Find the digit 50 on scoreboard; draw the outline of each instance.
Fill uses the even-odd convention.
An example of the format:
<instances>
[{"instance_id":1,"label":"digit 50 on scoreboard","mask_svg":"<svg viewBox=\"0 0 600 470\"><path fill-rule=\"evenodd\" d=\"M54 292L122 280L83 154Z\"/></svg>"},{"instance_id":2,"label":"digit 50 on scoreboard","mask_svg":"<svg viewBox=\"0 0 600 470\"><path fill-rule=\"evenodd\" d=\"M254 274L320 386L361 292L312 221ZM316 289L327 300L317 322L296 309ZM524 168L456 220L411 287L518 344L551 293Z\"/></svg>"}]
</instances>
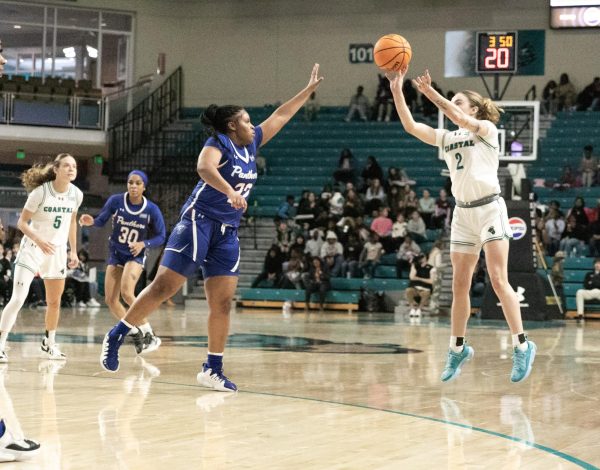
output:
<instances>
[{"instance_id":1,"label":"digit 50 on scoreboard","mask_svg":"<svg viewBox=\"0 0 600 470\"><path fill-rule=\"evenodd\" d=\"M517 69L517 32L477 32L477 50L476 69L477 73L515 73Z\"/></svg>"}]
</instances>

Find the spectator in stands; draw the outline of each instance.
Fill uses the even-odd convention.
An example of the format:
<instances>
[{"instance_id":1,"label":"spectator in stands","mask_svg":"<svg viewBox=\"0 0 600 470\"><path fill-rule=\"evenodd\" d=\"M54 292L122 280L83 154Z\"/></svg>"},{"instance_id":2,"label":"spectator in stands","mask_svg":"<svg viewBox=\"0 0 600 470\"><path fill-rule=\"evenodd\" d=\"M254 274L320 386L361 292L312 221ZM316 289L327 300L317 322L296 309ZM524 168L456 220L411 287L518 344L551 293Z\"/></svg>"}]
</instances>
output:
<instances>
[{"instance_id":1,"label":"spectator in stands","mask_svg":"<svg viewBox=\"0 0 600 470\"><path fill-rule=\"evenodd\" d=\"M437 270L443 266L443 258L444 242L441 238L435 241L433 246L428 256L428 263L432 266Z\"/></svg>"},{"instance_id":2,"label":"spectator in stands","mask_svg":"<svg viewBox=\"0 0 600 470\"><path fill-rule=\"evenodd\" d=\"M381 167L374 156L371 155L367 157L367 162L361 173L362 181L362 192L365 192L370 185L373 179L378 179L381 184L384 179L383 171Z\"/></svg>"},{"instance_id":3,"label":"spectator in stands","mask_svg":"<svg viewBox=\"0 0 600 470\"><path fill-rule=\"evenodd\" d=\"M290 251L290 259L282 264L282 268L283 274L280 279L279 287L283 289L291 289L302 290L302 274L304 270L303 258L302 254L295 250Z\"/></svg>"},{"instance_id":4,"label":"spectator in stands","mask_svg":"<svg viewBox=\"0 0 600 470\"><path fill-rule=\"evenodd\" d=\"M585 246L588 242L589 237L587 232L586 227L577 222L576 218L573 214L567 217L566 226L561 237L560 246L559 244L560 250L566 252L567 257L576 256L583 256L583 251Z\"/></svg>"},{"instance_id":5,"label":"spectator in stands","mask_svg":"<svg viewBox=\"0 0 600 470\"><path fill-rule=\"evenodd\" d=\"M371 232L368 241L365 243L359 258L359 266L363 271L365 279L370 279L374 277L374 273L376 268L379 264L381 256L383 253L383 247L376 232Z\"/></svg>"},{"instance_id":6,"label":"spectator in stands","mask_svg":"<svg viewBox=\"0 0 600 470\"><path fill-rule=\"evenodd\" d=\"M369 108L369 102L367 97L363 93L364 89L363 86L358 86L355 95L353 95L350 101L348 112L345 118L345 122L350 122L353 118L356 112L358 113L361 120L366 122L368 119L367 115Z\"/></svg>"},{"instance_id":7,"label":"spectator in stands","mask_svg":"<svg viewBox=\"0 0 600 470\"><path fill-rule=\"evenodd\" d=\"M596 217L596 220L590 224L589 232L590 236L589 245L589 256L596 257L600 256L600 219Z\"/></svg>"},{"instance_id":8,"label":"spectator in stands","mask_svg":"<svg viewBox=\"0 0 600 470\"><path fill-rule=\"evenodd\" d=\"M582 320L584 316L584 304L586 300L600 300L600 258L596 258L594 262L594 271L588 272L584 279L584 288L576 291L576 301L578 318Z\"/></svg>"},{"instance_id":9,"label":"spectator in stands","mask_svg":"<svg viewBox=\"0 0 600 470\"><path fill-rule=\"evenodd\" d=\"M404 204L407 212L410 213L411 210L418 210L419 205L419 201L416 192L413 190L409 189L406 193L404 201Z\"/></svg>"},{"instance_id":10,"label":"spectator in stands","mask_svg":"<svg viewBox=\"0 0 600 470\"><path fill-rule=\"evenodd\" d=\"M262 271L253 282L251 287L254 288L258 287L262 284L264 286L273 287L278 286L282 272L283 257L277 245L272 245L265 258Z\"/></svg>"},{"instance_id":11,"label":"spectator in stands","mask_svg":"<svg viewBox=\"0 0 600 470\"><path fill-rule=\"evenodd\" d=\"M335 186L333 190L333 194L329 200L329 214L335 217L338 218L343 214L344 202L344 198L339 187Z\"/></svg>"},{"instance_id":12,"label":"spectator in stands","mask_svg":"<svg viewBox=\"0 0 600 470\"><path fill-rule=\"evenodd\" d=\"M337 277L341 275L342 265L344 260L343 253L344 252L342 244L338 240L337 234L333 231L329 230L326 235L326 242L321 246L320 257L323 261L327 262L327 258L329 258L329 263L323 263L326 264L330 264L330 272L332 277Z\"/></svg>"},{"instance_id":13,"label":"spectator in stands","mask_svg":"<svg viewBox=\"0 0 600 470\"><path fill-rule=\"evenodd\" d=\"M371 179L365 197L365 212L367 216L370 216L379 209L381 205L385 203L386 198L384 190L379 179L377 178Z\"/></svg>"},{"instance_id":14,"label":"spectator in stands","mask_svg":"<svg viewBox=\"0 0 600 470\"><path fill-rule=\"evenodd\" d=\"M295 197L292 195L287 195L285 200L279 207L277 211L277 215L280 219L285 221L289 219L293 219L296 214L295 201Z\"/></svg>"},{"instance_id":15,"label":"spectator in stands","mask_svg":"<svg viewBox=\"0 0 600 470\"><path fill-rule=\"evenodd\" d=\"M391 185L388 190L386 195L386 199L387 203L391 209L391 214L397 214L399 205L403 201L404 197L403 190L401 187L395 185Z\"/></svg>"},{"instance_id":16,"label":"spectator in stands","mask_svg":"<svg viewBox=\"0 0 600 470\"><path fill-rule=\"evenodd\" d=\"M307 241L304 253L311 257L316 257L320 256L321 248L323 244L322 235L321 231L317 228L311 229L311 238Z\"/></svg>"},{"instance_id":17,"label":"spectator in stands","mask_svg":"<svg viewBox=\"0 0 600 470\"><path fill-rule=\"evenodd\" d=\"M588 85L578 94L577 99L577 104L576 109L579 111L596 111L595 107L600 109L600 77L594 77L593 82Z\"/></svg>"},{"instance_id":18,"label":"spectator in stands","mask_svg":"<svg viewBox=\"0 0 600 470\"><path fill-rule=\"evenodd\" d=\"M564 278L564 269L563 264L566 256L564 252L559 251L555 253L553 258L553 262L551 270L551 278L558 296L563 306L565 305L564 292L563 284Z\"/></svg>"},{"instance_id":19,"label":"spectator in stands","mask_svg":"<svg viewBox=\"0 0 600 470\"><path fill-rule=\"evenodd\" d=\"M389 82L384 75L378 74L379 82L376 94L377 121L382 121L389 122L394 108L393 101L393 97L391 91Z\"/></svg>"},{"instance_id":20,"label":"spectator in stands","mask_svg":"<svg viewBox=\"0 0 600 470\"><path fill-rule=\"evenodd\" d=\"M416 91L410 79L406 79L403 85L403 92L405 99L407 105L411 112L415 112L417 108L417 100L418 96Z\"/></svg>"},{"instance_id":21,"label":"spectator in stands","mask_svg":"<svg viewBox=\"0 0 600 470\"><path fill-rule=\"evenodd\" d=\"M421 316L421 309L428 305L433 288L433 284L435 280L435 270L428 262L427 258L424 254L420 254L414 257L410 270L409 277L410 280L409 285L405 292L407 302L411 308L409 316Z\"/></svg>"},{"instance_id":22,"label":"spectator in stands","mask_svg":"<svg viewBox=\"0 0 600 470\"><path fill-rule=\"evenodd\" d=\"M358 236L359 240L363 243L367 241L369 237L370 232L369 228L365 225L363 216L360 216L355 219L355 230Z\"/></svg>"},{"instance_id":23,"label":"spectator in stands","mask_svg":"<svg viewBox=\"0 0 600 470\"><path fill-rule=\"evenodd\" d=\"M574 202L574 206L568 211L567 216L567 220L571 216L575 217L577 223L583 226L587 227L589 224L589 220L585 206L585 200L581 197L576 197Z\"/></svg>"},{"instance_id":24,"label":"spectator in stands","mask_svg":"<svg viewBox=\"0 0 600 470\"><path fill-rule=\"evenodd\" d=\"M567 111L571 109L575 103L576 95L576 90L574 86L570 81L567 73L563 73L560 77L559 82L556 93L558 104L558 111Z\"/></svg>"},{"instance_id":25,"label":"spectator in stands","mask_svg":"<svg viewBox=\"0 0 600 470\"><path fill-rule=\"evenodd\" d=\"M343 216L356 218L364 213L364 207L359 195L353 188L347 191L344 202L343 211Z\"/></svg>"},{"instance_id":26,"label":"spectator in stands","mask_svg":"<svg viewBox=\"0 0 600 470\"><path fill-rule=\"evenodd\" d=\"M323 263L321 259L316 257L311 260L311 264L306 279L305 304L305 311L310 307L310 300L312 293L319 293L319 299L320 311L323 311L327 292L331 289L330 276L326 263Z\"/></svg>"},{"instance_id":27,"label":"spectator in stands","mask_svg":"<svg viewBox=\"0 0 600 470\"><path fill-rule=\"evenodd\" d=\"M407 234L407 223L403 212L398 212L396 216L396 221L393 223L391 236L392 240L392 246L394 250L397 250L404 240L404 238Z\"/></svg>"},{"instance_id":28,"label":"spectator in stands","mask_svg":"<svg viewBox=\"0 0 600 470\"><path fill-rule=\"evenodd\" d=\"M358 267L360 255L362 250L362 246L355 233L351 232L348 237L348 241L344 245L344 260L342 264L342 276L349 278L358 277Z\"/></svg>"},{"instance_id":29,"label":"spectator in stands","mask_svg":"<svg viewBox=\"0 0 600 470\"><path fill-rule=\"evenodd\" d=\"M309 98L306 102L304 106L304 116L306 121L313 121L317 120L320 108L320 104L316 96L316 92L312 92Z\"/></svg>"},{"instance_id":30,"label":"spectator in stands","mask_svg":"<svg viewBox=\"0 0 600 470\"><path fill-rule=\"evenodd\" d=\"M256 163L257 171L258 175L262 176L267 174L267 161L265 157L259 153L256 157Z\"/></svg>"},{"instance_id":31,"label":"spectator in stands","mask_svg":"<svg viewBox=\"0 0 600 470\"><path fill-rule=\"evenodd\" d=\"M386 252L390 252L392 248L391 239L391 235L393 223L389 216L389 207L381 207L378 212L378 216L372 220L371 227L370 226L371 231L376 233L381 244Z\"/></svg>"},{"instance_id":32,"label":"spectator in stands","mask_svg":"<svg viewBox=\"0 0 600 470\"><path fill-rule=\"evenodd\" d=\"M315 227L315 221L319 213L319 209L317 200L316 196L314 192L308 192L307 197L301 200L298 207L297 216L301 216L300 219L303 220L308 221L310 227Z\"/></svg>"},{"instance_id":33,"label":"spectator in stands","mask_svg":"<svg viewBox=\"0 0 600 470\"><path fill-rule=\"evenodd\" d=\"M546 247L546 251L549 256L553 256L559 249L561 241L562 235L565 229L565 222L558 210L555 208L551 208L550 211L551 215L547 220L545 224L545 238L544 243Z\"/></svg>"},{"instance_id":34,"label":"spectator in stands","mask_svg":"<svg viewBox=\"0 0 600 470\"><path fill-rule=\"evenodd\" d=\"M431 224L432 228L442 229L449 226L450 213L451 209L450 202L448 198L447 193L444 189L441 189L438 197L435 202L434 212L431 218Z\"/></svg>"},{"instance_id":35,"label":"spectator in stands","mask_svg":"<svg viewBox=\"0 0 600 470\"><path fill-rule=\"evenodd\" d=\"M573 171L571 166L567 165L564 166L560 177L558 183L554 184L554 189L562 190L563 189L567 189L579 186L577 180L575 173Z\"/></svg>"},{"instance_id":36,"label":"spectator in stands","mask_svg":"<svg viewBox=\"0 0 600 470\"><path fill-rule=\"evenodd\" d=\"M355 160L353 154L349 148L345 148L341 151L338 163L338 167L334 173L334 178L335 182L341 182L345 184L349 182L354 182L355 176Z\"/></svg>"},{"instance_id":37,"label":"spectator in stands","mask_svg":"<svg viewBox=\"0 0 600 470\"><path fill-rule=\"evenodd\" d=\"M75 269L68 271L66 283L72 288L75 296L75 301L79 307L100 307L100 303L91 295L90 284L90 278L89 255L85 249L80 249L78 252L79 261L78 265Z\"/></svg>"},{"instance_id":38,"label":"spectator in stands","mask_svg":"<svg viewBox=\"0 0 600 470\"><path fill-rule=\"evenodd\" d=\"M8 62L7 61L1 54L2 50L2 44L0 40L0 77L2 77L4 69L4 65Z\"/></svg>"},{"instance_id":39,"label":"spectator in stands","mask_svg":"<svg viewBox=\"0 0 600 470\"><path fill-rule=\"evenodd\" d=\"M421 100L423 116L428 118L437 114L437 108L425 95L421 95ZM444 95L442 91L434 81L431 85L440 95ZM450 99L452 98L447 98Z\"/></svg>"},{"instance_id":40,"label":"spectator in stands","mask_svg":"<svg viewBox=\"0 0 600 470\"><path fill-rule=\"evenodd\" d=\"M583 149L583 156L580 165L580 169L582 177L582 185L585 187L589 187L596 184L596 176L598 168L598 159L593 156L593 145L586 145Z\"/></svg>"},{"instance_id":41,"label":"spectator in stands","mask_svg":"<svg viewBox=\"0 0 600 470\"><path fill-rule=\"evenodd\" d=\"M543 109L546 115L554 115L556 112L558 107L557 88L557 84L554 80L550 80L543 89L542 96Z\"/></svg>"},{"instance_id":42,"label":"spectator in stands","mask_svg":"<svg viewBox=\"0 0 600 470\"><path fill-rule=\"evenodd\" d=\"M418 210L414 209L410 214L407 224L407 229L408 233L415 242L420 243L427 241L426 230L426 226Z\"/></svg>"},{"instance_id":43,"label":"spectator in stands","mask_svg":"<svg viewBox=\"0 0 600 470\"><path fill-rule=\"evenodd\" d=\"M9 284L11 281L11 275L12 269L9 261L4 258L4 251L5 230L2 222L0 219L0 252L3 257L0 261L0 305L3 306L7 303L10 298L9 288ZM3 64L0 63L1 68Z\"/></svg>"},{"instance_id":44,"label":"spectator in stands","mask_svg":"<svg viewBox=\"0 0 600 470\"><path fill-rule=\"evenodd\" d=\"M277 223L276 234L272 242L274 244L278 246L282 254L287 257L289 252L289 248L292 242L292 231L286 222L287 221L281 221Z\"/></svg>"},{"instance_id":45,"label":"spectator in stands","mask_svg":"<svg viewBox=\"0 0 600 470\"><path fill-rule=\"evenodd\" d=\"M410 178L406 171L403 168L391 167L388 170L388 176L387 185L388 191L392 186L397 186L403 188L409 189L409 186L416 184L415 180L410 179Z\"/></svg>"},{"instance_id":46,"label":"spectator in stands","mask_svg":"<svg viewBox=\"0 0 600 470\"><path fill-rule=\"evenodd\" d=\"M301 233L296 233L294 242L290 247L290 251L296 249L299 253L304 254L306 249L306 243L305 236Z\"/></svg>"},{"instance_id":47,"label":"spectator in stands","mask_svg":"<svg viewBox=\"0 0 600 470\"><path fill-rule=\"evenodd\" d=\"M397 253L396 272L398 278L402 278L402 272L405 270L409 270L411 266L414 257L421 253L421 249L418 244L413 241L410 235L406 235L403 242L400 246Z\"/></svg>"},{"instance_id":48,"label":"spectator in stands","mask_svg":"<svg viewBox=\"0 0 600 470\"><path fill-rule=\"evenodd\" d=\"M435 200L431 196L429 190L425 189L424 188L422 197L418 200L418 210L425 223L426 227L432 227L432 217L435 210Z\"/></svg>"}]
</instances>

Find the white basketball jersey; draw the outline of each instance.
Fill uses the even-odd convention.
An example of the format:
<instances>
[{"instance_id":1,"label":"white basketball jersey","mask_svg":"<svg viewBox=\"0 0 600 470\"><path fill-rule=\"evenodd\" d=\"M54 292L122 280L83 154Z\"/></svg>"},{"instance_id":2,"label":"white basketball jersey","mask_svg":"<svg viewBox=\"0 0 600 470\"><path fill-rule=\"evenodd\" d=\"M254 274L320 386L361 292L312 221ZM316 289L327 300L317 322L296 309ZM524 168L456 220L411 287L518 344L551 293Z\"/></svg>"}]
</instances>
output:
<instances>
[{"instance_id":1,"label":"white basketball jersey","mask_svg":"<svg viewBox=\"0 0 600 470\"><path fill-rule=\"evenodd\" d=\"M29 224L32 229L40 238L57 246L62 246L67 244L70 226L73 214L76 213L83 199L83 193L74 184L69 184L68 190L63 193L57 193L53 187L52 182L46 182L33 190L29 195L26 204L23 208L34 213Z\"/></svg>"},{"instance_id":2,"label":"white basketball jersey","mask_svg":"<svg viewBox=\"0 0 600 470\"><path fill-rule=\"evenodd\" d=\"M498 132L496 126L487 121L491 130L488 135L484 138L464 128L460 128L454 131L449 131L445 129L436 129L436 145L442 148L445 161L449 169L452 183L452 193L457 200L465 202L471 202L493 194L499 194L501 190L497 174L499 163L499 151Z\"/></svg>"}]
</instances>

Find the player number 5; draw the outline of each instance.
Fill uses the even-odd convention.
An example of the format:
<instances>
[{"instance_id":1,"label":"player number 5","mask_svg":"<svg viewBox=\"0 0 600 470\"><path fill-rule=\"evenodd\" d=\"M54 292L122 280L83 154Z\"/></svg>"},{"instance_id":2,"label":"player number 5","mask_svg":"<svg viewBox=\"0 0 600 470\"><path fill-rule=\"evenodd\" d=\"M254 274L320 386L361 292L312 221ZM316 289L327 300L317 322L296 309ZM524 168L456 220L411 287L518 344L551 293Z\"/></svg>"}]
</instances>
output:
<instances>
[{"instance_id":1,"label":"player number 5","mask_svg":"<svg viewBox=\"0 0 600 470\"><path fill-rule=\"evenodd\" d=\"M61 215L57 215L54 220L53 227L58 230L61 225L62 221L62 217Z\"/></svg>"}]
</instances>

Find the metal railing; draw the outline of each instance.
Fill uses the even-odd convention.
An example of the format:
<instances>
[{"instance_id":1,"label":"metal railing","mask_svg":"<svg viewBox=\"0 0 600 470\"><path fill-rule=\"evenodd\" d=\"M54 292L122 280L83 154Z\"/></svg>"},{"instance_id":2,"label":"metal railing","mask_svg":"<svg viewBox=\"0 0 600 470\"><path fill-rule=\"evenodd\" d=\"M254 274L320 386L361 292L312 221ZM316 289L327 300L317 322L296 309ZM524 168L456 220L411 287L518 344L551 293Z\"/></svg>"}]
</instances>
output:
<instances>
[{"instance_id":1,"label":"metal railing","mask_svg":"<svg viewBox=\"0 0 600 470\"><path fill-rule=\"evenodd\" d=\"M2 92L0 96L0 122L5 124L40 125L59 127L102 130L104 124L105 100L101 97L68 96L15 92Z\"/></svg>"},{"instance_id":2,"label":"metal railing","mask_svg":"<svg viewBox=\"0 0 600 470\"><path fill-rule=\"evenodd\" d=\"M154 91L111 127L108 130L110 160L115 168L130 158L167 124L174 121L179 115L182 103L182 70L180 66Z\"/></svg>"}]
</instances>

